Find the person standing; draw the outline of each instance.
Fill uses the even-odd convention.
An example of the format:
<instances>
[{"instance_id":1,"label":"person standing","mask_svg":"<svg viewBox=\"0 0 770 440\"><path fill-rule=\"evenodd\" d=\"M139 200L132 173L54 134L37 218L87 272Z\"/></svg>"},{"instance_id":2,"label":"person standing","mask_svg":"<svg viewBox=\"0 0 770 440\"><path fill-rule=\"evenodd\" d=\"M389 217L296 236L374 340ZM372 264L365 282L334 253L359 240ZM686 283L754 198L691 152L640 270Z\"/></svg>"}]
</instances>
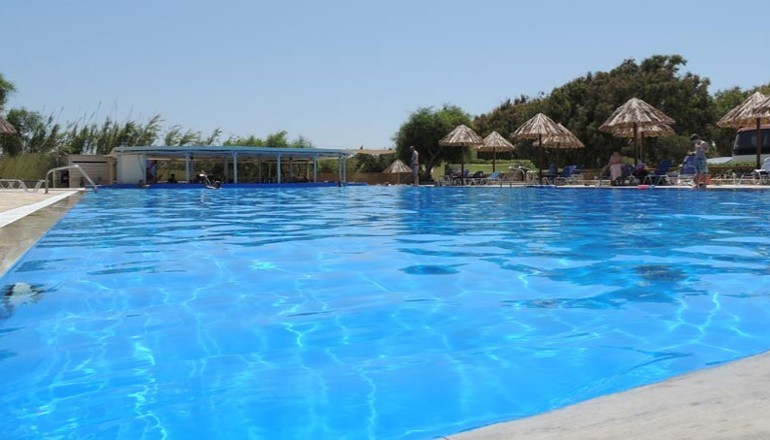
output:
<instances>
[{"instance_id":1,"label":"person standing","mask_svg":"<svg viewBox=\"0 0 770 440\"><path fill-rule=\"evenodd\" d=\"M623 175L623 167L624 163L622 157L619 152L615 152L611 155L608 166L611 181L611 185L620 185Z\"/></svg>"},{"instance_id":2,"label":"person standing","mask_svg":"<svg viewBox=\"0 0 770 440\"><path fill-rule=\"evenodd\" d=\"M414 146L410 146L409 149L411 153L411 166L414 186L419 186L419 154L417 150L416 150Z\"/></svg>"},{"instance_id":3,"label":"person standing","mask_svg":"<svg viewBox=\"0 0 770 440\"><path fill-rule=\"evenodd\" d=\"M708 170L706 154L708 148L708 144L705 141L701 140L698 134L692 134L690 138L694 151L690 153L695 155L695 159L694 163L695 173L693 179L695 188L706 188L708 176Z\"/></svg>"}]
</instances>

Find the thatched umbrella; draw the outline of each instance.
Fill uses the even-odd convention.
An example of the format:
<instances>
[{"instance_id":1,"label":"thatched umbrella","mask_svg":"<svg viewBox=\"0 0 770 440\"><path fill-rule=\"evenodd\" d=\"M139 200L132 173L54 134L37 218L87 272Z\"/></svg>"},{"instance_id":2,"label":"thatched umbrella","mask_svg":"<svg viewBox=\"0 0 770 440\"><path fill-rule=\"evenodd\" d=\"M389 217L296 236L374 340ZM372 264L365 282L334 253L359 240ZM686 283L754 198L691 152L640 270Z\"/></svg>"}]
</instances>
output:
<instances>
[{"instance_id":1,"label":"thatched umbrella","mask_svg":"<svg viewBox=\"0 0 770 440\"><path fill-rule=\"evenodd\" d=\"M1 117L0 118L0 134L13 134L17 132L13 126L11 124Z\"/></svg>"},{"instance_id":2,"label":"thatched umbrella","mask_svg":"<svg viewBox=\"0 0 770 440\"><path fill-rule=\"evenodd\" d=\"M639 145L639 152L640 160L644 163L644 141L645 137L662 137L675 134L674 129L668 125L664 124L659 125L643 126L637 128L638 134L641 138ZM632 128L619 128L612 131L612 134L617 137L625 137L630 138L634 137L634 132Z\"/></svg>"},{"instance_id":3,"label":"thatched umbrella","mask_svg":"<svg viewBox=\"0 0 770 440\"><path fill-rule=\"evenodd\" d=\"M675 120L653 106L638 98L632 98L616 109L604 123L599 128L600 130L612 133L616 131L630 130L633 134L634 146L634 156L635 164L637 161L637 153L638 149L637 140L639 136L639 129L653 126L666 125L673 125Z\"/></svg>"},{"instance_id":4,"label":"thatched umbrella","mask_svg":"<svg viewBox=\"0 0 770 440\"><path fill-rule=\"evenodd\" d=\"M569 149L586 148L582 141L561 123L556 123L561 133L553 135L544 136L542 140L543 147L548 148L553 148L557 149L557 155L556 162L558 165L559 159L559 149ZM539 146L539 142L535 142L535 146Z\"/></svg>"},{"instance_id":5,"label":"thatched umbrella","mask_svg":"<svg viewBox=\"0 0 770 440\"><path fill-rule=\"evenodd\" d=\"M400 160L396 159L393 163L383 170L383 173L392 174L397 174L397 183L401 184L400 183L400 175L403 173L409 173L412 171L410 167Z\"/></svg>"},{"instance_id":6,"label":"thatched umbrella","mask_svg":"<svg viewBox=\"0 0 770 440\"><path fill-rule=\"evenodd\" d=\"M542 113L538 113L516 129L512 134L512 137L518 139L537 139L540 147L539 168L539 179L542 184L543 172L543 149L544 151L543 141L544 137L563 135L564 133L557 123Z\"/></svg>"},{"instance_id":7,"label":"thatched umbrella","mask_svg":"<svg viewBox=\"0 0 770 440\"><path fill-rule=\"evenodd\" d=\"M462 147L475 147L483 145L484 141L474 130L464 125L459 125L443 138L439 141L439 145L444 146L456 146L461 148L461 156L462 158ZM461 159L461 175L464 175L464 160Z\"/></svg>"},{"instance_id":8,"label":"thatched umbrella","mask_svg":"<svg viewBox=\"0 0 770 440\"><path fill-rule=\"evenodd\" d=\"M736 128L747 127L755 123L757 132L756 161L757 168L761 168L761 124L770 122L770 104L770 99L759 92L755 92L741 103L723 116L716 124L721 127L732 127Z\"/></svg>"},{"instance_id":9,"label":"thatched umbrella","mask_svg":"<svg viewBox=\"0 0 770 440\"><path fill-rule=\"evenodd\" d=\"M496 151L501 150L507 150L512 151L516 149L510 142L497 132L493 131L483 139L483 145L476 147L478 151L493 151L493 172L495 172L496 162Z\"/></svg>"}]
</instances>

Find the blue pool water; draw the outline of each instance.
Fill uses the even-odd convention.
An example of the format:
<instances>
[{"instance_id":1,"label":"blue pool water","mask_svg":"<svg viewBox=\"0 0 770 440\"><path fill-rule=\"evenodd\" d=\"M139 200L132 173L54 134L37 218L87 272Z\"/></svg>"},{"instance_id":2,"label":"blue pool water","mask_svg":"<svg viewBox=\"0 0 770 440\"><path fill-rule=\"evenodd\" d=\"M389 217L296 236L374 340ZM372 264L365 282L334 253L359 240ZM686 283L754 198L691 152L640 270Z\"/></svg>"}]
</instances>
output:
<instances>
[{"instance_id":1,"label":"blue pool water","mask_svg":"<svg viewBox=\"0 0 770 440\"><path fill-rule=\"evenodd\" d=\"M302 189L116 190L88 194L0 280L3 290L22 283L33 286L27 301L5 296L0 309L0 438L39 438L428 439L496 422L523 417L768 350L770 325L770 192L471 188L351 187Z\"/></svg>"}]
</instances>

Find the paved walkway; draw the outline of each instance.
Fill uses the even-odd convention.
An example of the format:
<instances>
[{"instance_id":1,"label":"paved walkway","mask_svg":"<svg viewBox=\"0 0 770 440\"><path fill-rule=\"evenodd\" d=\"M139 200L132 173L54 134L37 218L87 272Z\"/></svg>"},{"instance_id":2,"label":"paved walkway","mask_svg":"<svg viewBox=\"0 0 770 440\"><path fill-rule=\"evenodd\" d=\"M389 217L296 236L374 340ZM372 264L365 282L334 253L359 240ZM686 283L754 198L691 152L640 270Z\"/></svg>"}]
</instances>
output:
<instances>
[{"instance_id":1,"label":"paved walkway","mask_svg":"<svg viewBox=\"0 0 770 440\"><path fill-rule=\"evenodd\" d=\"M31 193L15 190L0 190L0 275L1 277L63 214L76 203L80 195L80 191L52 191L46 194L42 191Z\"/></svg>"},{"instance_id":2,"label":"paved walkway","mask_svg":"<svg viewBox=\"0 0 770 440\"><path fill-rule=\"evenodd\" d=\"M497 424L448 437L452 440L504 440L515 439L538 440L681 440L770 439L770 354L766 353L717 367L694 372L659 383L630 390L626 392L605 396L541 415L506 423Z\"/></svg>"}]
</instances>

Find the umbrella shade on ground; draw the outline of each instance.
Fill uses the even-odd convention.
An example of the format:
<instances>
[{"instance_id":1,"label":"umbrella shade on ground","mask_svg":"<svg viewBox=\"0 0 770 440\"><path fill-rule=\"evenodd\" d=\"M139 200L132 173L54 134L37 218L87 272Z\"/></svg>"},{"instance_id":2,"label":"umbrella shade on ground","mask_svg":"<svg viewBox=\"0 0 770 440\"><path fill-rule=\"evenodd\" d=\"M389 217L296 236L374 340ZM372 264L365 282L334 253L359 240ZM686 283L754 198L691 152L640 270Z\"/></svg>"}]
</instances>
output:
<instances>
[{"instance_id":1,"label":"umbrella shade on ground","mask_svg":"<svg viewBox=\"0 0 770 440\"><path fill-rule=\"evenodd\" d=\"M451 146L463 148L466 147L477 147L484 144L484 140L474 130L464 125L459 125L438 142L440 146ZM464 160L461 159L461 172L464 172Z\"/></svg>"},{"instance_id":2,"label":"umbrella shade on ground","mask_svg":"<svg viewBox=\"0 0 770 440\"><path fill-rule=\"evenodd\" d=\"M15 129L11 124L1 117L0 118L0 134L12 134L17 133Z\"/></svg>"},{"instance_id":3,"label":"umbrella shade on ground","mask_svg":"<svg viewBox=\"0 0 770 440\"><path fill-rule=\"evenodd\" d=\"M401 184L400 183L400 177L402 173L409 173L412 171L410 167L406 165L403 161L397 159L382 171L383 173L392 174L397 174L397 183Z\"/></svg>"},{"instance_id":4,"label":"umbrella shade on ground","mask_svg":"<svg viewBox=\"0 0 770 440\"><path fill-rule=\"evenodd\" d=\"M674 129L668 125L664 124L659 125L654 125L637 127L637 135L641 138L638 144L639 150L639 158L643 163L645 159L644 154L644 139L652 137L663 137L675 134ZM634 132L633 128L624 127L612 130L612 134L617 137L621 137L630 138L634 137Z\"/></svg>"},{"instance_id":5,"label":"umbrella shade on ground","mask_svg":"<svg viewBox=\"0 0 770 440\"><path fill-rule=\"evenodd\" d=\"M675 120L653 106L642 100L637 98L632 98L616 109L604 123L598 128L603 131L613 133L617 131L631 130L634 144L634 157L635 163L638 162L638 147L637 140L639 136L639 129L642 127L648 127L662 125L671 125L675 124Z\"/></svg>"},{"instance_id":6,"label":"umbrella shade on ground","mask_svg":"<svg viewBox=\"0 0 770 440\"><path fill-rule=\"evenodd\" d=\"M756 158L756 167L761 169L761 125L765 123L770 123L770 104L770 99L759 92L755 92L740 104L726 113L716 124L721 127L729 127L738 128L755 126L757 131L756 137L757 141Z\"/></svg>"},{"instance_id":7,"label":"umbrella shade on ground","mask_svg":"<svg viewBox=\"0 0 770 440\"><path fill-rule=\"evenodd\" d=\"M493 154L493 167L492 171L495 172L496 168L496 151L514 151L515 149L514 145L497 132L493 131L483 139L483 145L478 146L476 150L486 152L491 151Z\"/></svg>"},{"instance_id":8,"label":"umbrella shade on ground","mask_svg":"<svg viewBox=\"0 0 770 440\"><path fill-rule=\"evenodd\" d=\"M543 174L543 139L548 136L557 136L565 134L557 123L547 116L539 112L520 126L512 133L512 137L516 139L537 139L540 147L538 164L539 170L539 180L542 184Z\"/></svg>"}]
</instances>

